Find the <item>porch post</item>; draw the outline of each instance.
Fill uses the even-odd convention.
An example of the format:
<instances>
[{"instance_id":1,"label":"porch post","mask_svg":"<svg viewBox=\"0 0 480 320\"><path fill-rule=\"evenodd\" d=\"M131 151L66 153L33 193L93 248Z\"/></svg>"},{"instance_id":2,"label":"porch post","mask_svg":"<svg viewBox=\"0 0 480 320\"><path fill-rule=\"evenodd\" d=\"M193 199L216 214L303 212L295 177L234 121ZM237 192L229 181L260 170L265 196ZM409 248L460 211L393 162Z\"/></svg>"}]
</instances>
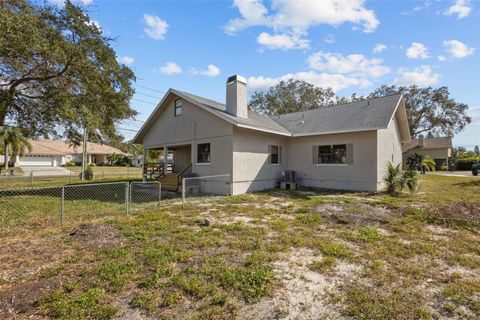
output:
<instances>
[{"instance_id":1,"label":"porch post","mask_svg":"<svg viewBox=\"0 0 480 320\"><path fill-rule=\"evenodd\" d=\"M147 150L144 146L143 150L143 154L142 169L142 178L143 182L146 182L147 178Z\"/></svg>"},{"instance_id":2,"label":"porch post","mask_svg":"<svg viewBox=\"0 0 480 320\"><path fill-rule=\"evenodd\" d=\"M163 167L164 171L164 175L166 175L168 166L167 164L168 156L168 147L166 146L165 145L163 149L164 151L164 164L163 162L164 169Z\"/></svg>"}]
</instances>

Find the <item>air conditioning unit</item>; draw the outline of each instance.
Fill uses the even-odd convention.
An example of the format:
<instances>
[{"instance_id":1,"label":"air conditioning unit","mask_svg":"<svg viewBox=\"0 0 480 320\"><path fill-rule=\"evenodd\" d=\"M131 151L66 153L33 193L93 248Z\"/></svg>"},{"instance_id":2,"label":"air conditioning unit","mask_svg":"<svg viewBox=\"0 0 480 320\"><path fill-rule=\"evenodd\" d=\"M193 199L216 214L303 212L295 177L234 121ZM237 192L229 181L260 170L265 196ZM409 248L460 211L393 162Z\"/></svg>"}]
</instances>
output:
<instances>
[{"instance_id":1,"label":"air conditioning unit","mask_svg":"<svg viewBox=\"0 0 480 320\"><path fill-rule=\"evenodd\" d=\"M290 170L285 170L283 173L284 178L284 182L287 183L296 183L296 171Z\"/></svg>"}]
</instances>

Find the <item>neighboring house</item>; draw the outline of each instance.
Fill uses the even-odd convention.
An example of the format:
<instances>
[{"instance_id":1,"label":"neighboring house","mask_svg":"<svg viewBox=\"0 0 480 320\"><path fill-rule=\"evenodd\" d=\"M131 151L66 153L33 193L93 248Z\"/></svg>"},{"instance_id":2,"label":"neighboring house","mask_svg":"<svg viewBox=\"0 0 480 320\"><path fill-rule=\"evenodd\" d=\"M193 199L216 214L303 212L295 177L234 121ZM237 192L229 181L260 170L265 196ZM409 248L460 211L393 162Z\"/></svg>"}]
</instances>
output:
<instances>
[{"instance_id":1,"label":"neighboring house","mask_svg":"<svg viewBox=\"0 0 480 320\"><path fill-rule=\"evenodd\" d=\"M449 167L449 158L451 157L452 145L452 137L447 137L425 138L420 135L418 139L412 139L410 143L403 144L403 150L404 158L417 154L423 156L429 156L435 160L436 166L437 171L443 167Z\"/></svg>"},{"instance_id":2,"label":"neighboring house","mask_svg":"<svg viewBox=\"0 0 480 320\"><path fill-rule=\"evenodd\" d=\"M17 156L15 163L16 166L50 166L54 167L63 165L70 161L81 163L82 159L82 153L83 149L82 145L78 146L74 146L63 140L52 140L43 139L39 140L30 140L33 149L30 151L26 149L23 156ZM101 164L108 163L107 156L113 153L120 155L127 155L114 147L89 142L87 145L87 156L88 163Z\"/></svg>"},{"instance_id":3,"label":"neighboring house","mask_svg":"<svg viewBox=\"0 0 480 320\"><path fill-rule=\"evenodd\" d=\"M247 111L247 82L242 76L232 76L227 80L226 105L188 93L170 89L136 135L133 142L143 145L145 149L164 149L164 155L173 150L174 173L192 172L201 176L231 174L233 185L211 184L211 192L224 193L232 192L236 194L276 187L285 170L296 170L297 183L303 186L351 190L377 191L383 188L383 178L388 161L398 164L402 162L402 143L410 143L410 137L404 101L400 94L340 105L323 107L313 110L271 117Z\"/></svg>"}]
</instances>

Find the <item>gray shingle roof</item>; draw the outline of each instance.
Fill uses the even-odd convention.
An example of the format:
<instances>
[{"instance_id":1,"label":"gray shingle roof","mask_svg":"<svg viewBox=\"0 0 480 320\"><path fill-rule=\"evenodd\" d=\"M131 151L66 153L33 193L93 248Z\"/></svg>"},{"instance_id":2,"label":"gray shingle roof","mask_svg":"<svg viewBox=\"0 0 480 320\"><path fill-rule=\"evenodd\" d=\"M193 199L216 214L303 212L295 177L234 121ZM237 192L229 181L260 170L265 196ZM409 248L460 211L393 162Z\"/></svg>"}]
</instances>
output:
<instances>
[{"instance_id":1,"label":"gray shingle roof","mask_svg":"<svg viewBox=\"0 0 480 320\"><path fill-rule=\"evenodd\" d=\"M416 148L423 149L435 149L452 148L452 138L450 137L435 137L433 138L424 138L423 146L419 146L419 139L412 139L411 143L405 144L403 146L403 151L405 152Z\"/></svg>"},{"instance_id":2,"label":"gray shingle roof","mask_svg":"<svg viewBox=\"0 0 480 320\"><path fill-rule=\"evenodd\" d=\"M175 90L171 90L176 94L185 98L193 100L208 109L213 113L225 118L228 118L230 121L240 125L273 131L280 133L289 135L291 133L280 124L271 118L267 116L263 115L250 111L248 113L248 118L242 118L233 116L226 112L226 108L225 104L185 92Z\"/></svg>"},{"instance_id":3,"label":"gray shingle roof","mask_svg":"<svg viewBox=\"0 0 480 320\"><path fill-rule=\"evenodd\" d=\"M277 116L270 117L249 111L247 119L235 117L229 114L225 110L225 104L184 92L173 90L176 94L189 98L206 107L211 108L214 113L220 114L241 125L252 126L261 129L271 130L293 135L320 134L343 132L373 130L386 128L401 97L401 94L397 94L339 105L321 107L310 111L293 113Z\"/></svg>"},{"instance_id":4,"label":"gray shingle roof","mask_svg":"<svg viewBox=\"0 0 480 320\"><path fill-rule=\"evenodd\" d=\"M242 118L233 116L226 112L225 104L189 93L172 89L170 89L166 96L170 93L172 93L189 101L231 123L238 126L290 136L315 135L322 134L346 132L362 131L382 129L388 127L389 122L392 117L401 98L400 94L393 95L339 105L329 106L323 106L313 110L287 114L279 116L268 116L249 111L248 118ZM156 110L154 112L137 134L134 139L136 143L141 143L141 137L145 131L151 126Z\"/></svg>"},{"instance_id":5,"label":"gray shingle roof","mask_svg":"<svg viewBox=\"0 0 480 320\"><path fill-rule=\"evenodd\" d=\"M321 107L310 111L294 113L273 117L273 119L282 125L294 135L315 134L321 134L341 132L372 130L386 128L393 114L401 96L399 94L339 105Z\"/></svg>"}]
</instances>

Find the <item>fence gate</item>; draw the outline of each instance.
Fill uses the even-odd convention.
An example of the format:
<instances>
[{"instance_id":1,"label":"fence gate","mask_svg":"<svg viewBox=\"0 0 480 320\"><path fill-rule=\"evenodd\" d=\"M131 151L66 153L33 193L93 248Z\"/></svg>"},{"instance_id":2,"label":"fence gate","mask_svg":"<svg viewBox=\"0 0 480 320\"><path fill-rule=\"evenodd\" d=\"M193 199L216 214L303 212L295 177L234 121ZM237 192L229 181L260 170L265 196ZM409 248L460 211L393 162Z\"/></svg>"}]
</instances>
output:
<instances>
[{"instance_id":1,"label":"fence gate","mask_svg":"<svg viewBox=\"0 0 480 320\"><path fill-rule=\"evenodd\" d=\"M160 182L156 181L150 182L132 182L130 185L129 192L128 211L136 210L159 207L161 199L161 186Z\"/></svg>"}]
</instances>

